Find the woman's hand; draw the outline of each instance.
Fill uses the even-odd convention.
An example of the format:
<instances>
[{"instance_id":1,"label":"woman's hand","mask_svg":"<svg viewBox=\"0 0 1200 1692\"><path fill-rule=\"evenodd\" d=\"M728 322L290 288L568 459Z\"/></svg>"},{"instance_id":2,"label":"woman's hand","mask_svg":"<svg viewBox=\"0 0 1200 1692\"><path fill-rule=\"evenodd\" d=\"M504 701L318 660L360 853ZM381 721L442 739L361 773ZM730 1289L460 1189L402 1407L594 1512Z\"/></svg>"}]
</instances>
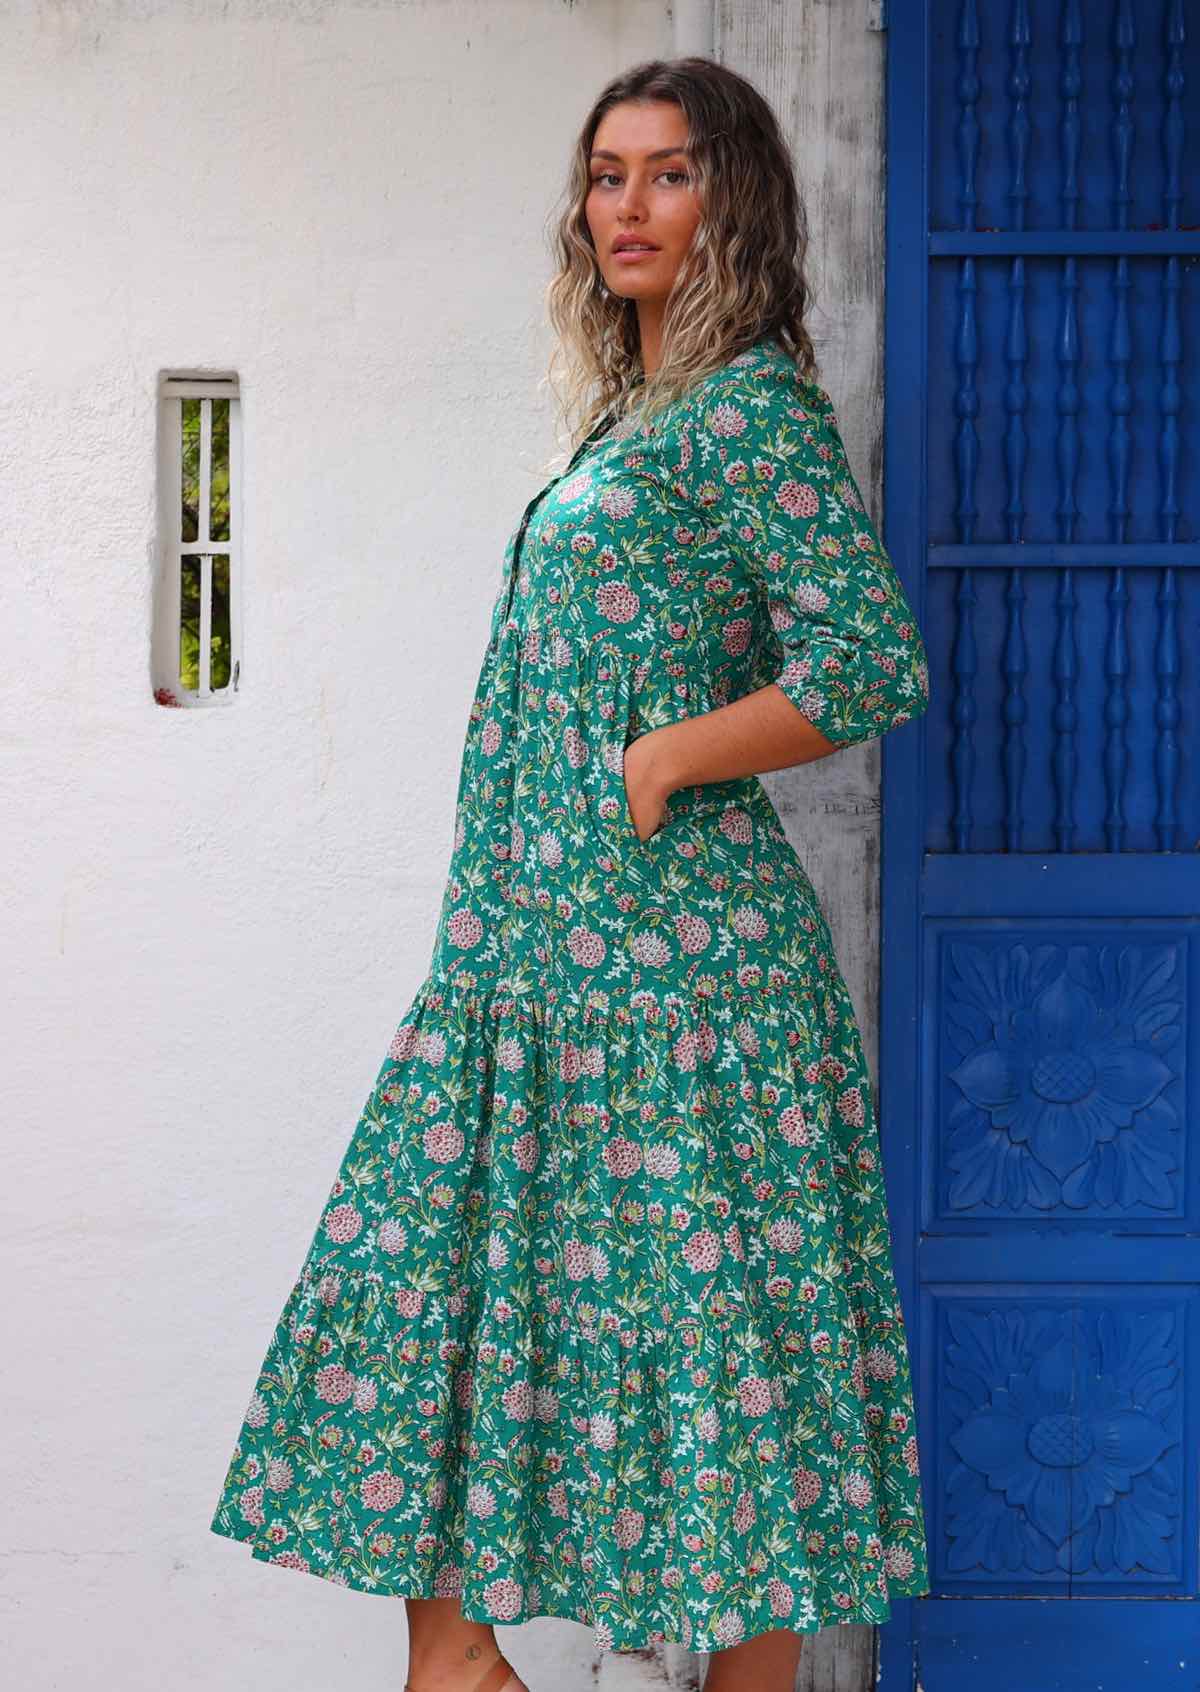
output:
<instances>
[{"instance_id":1,"label":"woman's hand","mask_svg":"<svg viewBox=\"0 0 1200 1692\"><path fill-rule=\"evenodd\" d=\"M623 767L627 802L637 835L641 841L647 840L664 823L666 798L675 789L665 778L655 742L661 730L651 730L639 736L625 747Z\"/></svg>"}]
</instances>

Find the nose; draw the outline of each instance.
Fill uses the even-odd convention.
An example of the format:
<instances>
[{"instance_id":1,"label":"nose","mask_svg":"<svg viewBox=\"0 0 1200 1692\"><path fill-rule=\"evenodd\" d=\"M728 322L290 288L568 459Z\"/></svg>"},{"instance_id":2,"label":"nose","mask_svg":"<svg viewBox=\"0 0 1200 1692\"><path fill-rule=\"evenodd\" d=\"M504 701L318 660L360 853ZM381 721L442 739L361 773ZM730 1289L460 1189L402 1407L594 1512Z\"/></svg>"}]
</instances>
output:
<instances>
[{"instance_id":1,"label":"nose","mask_svg":"<svg viewBox=\"0 0 1200 1692\"><path fill-rule=\"evenodd\" d=\"M626 178L625 185L618 204L618 215L623 221L634 217L640 222L644 208L644 202L642 192L631 175Z\"/></svg>"}]
</instances>

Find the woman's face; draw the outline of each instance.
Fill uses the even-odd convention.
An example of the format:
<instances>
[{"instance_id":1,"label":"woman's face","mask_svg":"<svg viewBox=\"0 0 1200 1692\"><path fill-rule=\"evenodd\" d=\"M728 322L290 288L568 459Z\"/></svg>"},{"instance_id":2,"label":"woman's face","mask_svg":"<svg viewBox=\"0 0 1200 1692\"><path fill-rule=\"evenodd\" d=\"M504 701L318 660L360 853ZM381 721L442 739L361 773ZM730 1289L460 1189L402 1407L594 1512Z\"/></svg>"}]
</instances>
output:
<instances>
[{"instance_id":1,"label":"woman's face","mask_svg":"<svg viewBox=\"0 0 1200 1692\"><path fill-rule=\"evenodd\" d=\"M688 125L684 112L675 102L656 101L645 103L626 101L611 107L595 131L590 161L591 183L584 210L604 281L611 292L662 309L701 215L687 156ZM618 242L630 237L649 245L650 251L621 253Z\"/></svg>"}]
</instances>

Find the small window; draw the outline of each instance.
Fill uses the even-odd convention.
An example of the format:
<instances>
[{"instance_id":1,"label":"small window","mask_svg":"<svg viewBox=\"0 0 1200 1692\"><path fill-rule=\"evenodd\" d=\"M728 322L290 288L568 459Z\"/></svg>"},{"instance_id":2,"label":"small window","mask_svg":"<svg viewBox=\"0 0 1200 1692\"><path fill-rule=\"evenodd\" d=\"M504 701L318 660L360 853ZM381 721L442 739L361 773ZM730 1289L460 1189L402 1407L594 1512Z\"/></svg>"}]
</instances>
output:
<instances>
[{"instance_id":1,"label":"small window","mask_svg":"<svg viewBox=\"0 0 1200 1692\"><path fill-rule=\"evenodd\" d=\"M177 374L160 378L160 529L162 566L155 609L153 673L155 699L166 707L230 704L241 683L241 593L240 402L237 376L192 376Z\"/></svg>"}]
</instances>

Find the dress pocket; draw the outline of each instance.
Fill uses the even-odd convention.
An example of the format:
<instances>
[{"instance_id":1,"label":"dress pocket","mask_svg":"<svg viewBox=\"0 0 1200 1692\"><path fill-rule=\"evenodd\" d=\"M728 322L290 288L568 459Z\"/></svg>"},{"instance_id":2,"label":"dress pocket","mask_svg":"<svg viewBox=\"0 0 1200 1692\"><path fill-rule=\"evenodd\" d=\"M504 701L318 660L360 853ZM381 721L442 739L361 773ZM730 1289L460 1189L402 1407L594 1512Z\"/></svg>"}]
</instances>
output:
<instances>
[{"instance_id":1,"label":"dress pocket","mask_svg":"<svg viewBox=\"0 0 1200 1692\"><path fill-rule=\"evenodd\" d=\"M644 840L639 836L629 802L629 795L625 769L625 758L629 748L640 736L634 735L627 740L621 749L619 778L621 816L625 833L632 847L645 847L658 838L670 815L670 807L669 800L663 819L655 830Z\"/></svg>"}]
</instances>

